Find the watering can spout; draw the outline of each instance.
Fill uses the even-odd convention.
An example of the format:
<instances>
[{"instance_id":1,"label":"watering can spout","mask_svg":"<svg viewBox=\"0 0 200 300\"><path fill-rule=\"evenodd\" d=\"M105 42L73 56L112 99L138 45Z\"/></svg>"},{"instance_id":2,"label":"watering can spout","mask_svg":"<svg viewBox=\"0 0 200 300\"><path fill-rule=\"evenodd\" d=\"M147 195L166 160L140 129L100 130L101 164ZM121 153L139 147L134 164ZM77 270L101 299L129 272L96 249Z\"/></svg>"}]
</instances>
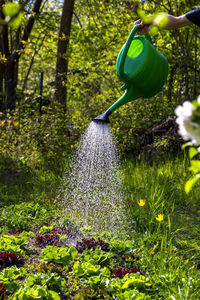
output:
<instances>
[{"instance_id":1,"label":"watering can spout","mask_svg":"<svg viewBox=\"0 0 200 300\"><path fill-rule=\"evenodd\" d=\"M111 112L109 108L106 112L94 118L93 117L93 121L98 122L109 123L109 116L110 116L112 112Z\"/></svg>"},{"instance_id":2,"label":"watering can spout","mask_svg":"<svg viewBox=\"0 0 200 300\"><path fill-rule=\"evenodd\" d=\"M140 91L136 89L132 86L129 86L126 82L121 88L121 90L125 91L123 95L104 113L97 117L93 119L93 121L100 122L108 123L109 121L109 116L118 108L124 104L136 99L140 97L141 95Z\"/></svg>"},{"instance_id":3,"label":"watering can spout","mask_svg":"<svg viewBox=\"0 0 200 300\"><path fill-rule=\"evenodd\" d=\"M123 95L108 109L112 112L113 112L118 108L124 104L134 100L141 97L141 92L136 88L132 85L130 85L127 83L125 83L121 88L122 91L125 91Z\"/></svg>"}]
</instances>

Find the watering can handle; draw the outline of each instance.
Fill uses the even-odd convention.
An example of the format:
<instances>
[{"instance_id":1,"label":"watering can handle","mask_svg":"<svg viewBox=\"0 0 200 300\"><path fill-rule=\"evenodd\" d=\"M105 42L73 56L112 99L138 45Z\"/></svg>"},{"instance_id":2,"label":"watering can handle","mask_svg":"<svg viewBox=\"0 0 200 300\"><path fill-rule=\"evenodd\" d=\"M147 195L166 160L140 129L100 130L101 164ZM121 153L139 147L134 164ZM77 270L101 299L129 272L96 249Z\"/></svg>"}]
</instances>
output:
<instances>
[{"instance_id":1,"label":"watering can handle","mask_svg":"<svg viewBox=\"0 0 200 300\"><path fill-rule=\"evenodd\" d=\"M126 76L124 72L124 65L128 50L133 39L133 38L138 30L139 29L139 25L136 25L132 30L124 46L124 47L121 58L120 62L119 71L120 79L125 82L127 81Z\"/></svg>"},{"instance_id":2,"label":"watering can handle","mask_svg":"<svg viewBox=\"0 0 200 300\"><path fill-rule=\"evenodd\" d=\"M135 26L134 27L131 32L124 46L124 47L120 61L119 71L120 79L125 82L127 81L126 74L124 72L124 65L127 54L132 41L134 37L138 30L141 26L139 24ZM152 44L152 41L150 36L148 33L144 35Z\"/></svg>"}]
</instances>

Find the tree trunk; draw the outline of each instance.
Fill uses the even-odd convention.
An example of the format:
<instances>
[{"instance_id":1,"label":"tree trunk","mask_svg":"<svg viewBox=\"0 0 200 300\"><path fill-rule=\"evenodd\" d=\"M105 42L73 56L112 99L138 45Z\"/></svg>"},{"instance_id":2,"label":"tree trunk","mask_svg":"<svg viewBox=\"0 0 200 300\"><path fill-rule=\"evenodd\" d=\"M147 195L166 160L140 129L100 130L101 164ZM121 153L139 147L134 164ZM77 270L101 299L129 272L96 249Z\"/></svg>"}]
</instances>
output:
<instances>
[{"instance_id":1,"label":"tree trunk","mask_svg":"<svg viewBox=\"0 0 200 300\"><path fill-rule=\"evenodd\" d=\"M2 111L4 102L4 65L3 48L3 38L1 32L0 33L0 52L1 56L0 63L0 111ZM3 19L2 8L3 4L5 4L3 0L0 0L0 18ZM1 27L0 30L2 30Z\"/></svg>"},{"instance_id":2,"label":"tree trunk","mask_svg":"<svg viewBox=\"0 0 200 300\"><path fill-rule=\"evenodd\" d=\"M0 60L0 111L4 110L3 109L4 99L4 82L3 84L4 80L3 81L4 77L4 66L3 55ZM2 39L0 36L0 51L1 55L3 54L2 45Z\"/></svg>"},{"instance_id":3,"label":"tree trunk","mask_svg":"<svg viewBox=\"0 0 200 300\"><path fill-rule=\"evenodd\" d=\"M40 10L41 5L43 1L44 0L35 0L35 1L31 16L29 18L25 27L21 40L17 45L13 53L11 53L11 50L9 46L10 45L9 40L8 30L8 26L6 25L3 30L2 37L2 49L3 53L5 56L6 60L4 70L5 85L6 101L6 109L10 109L11 110L15 108L15 106L16 96L15 98L16 91L18 67L19 59L22 53L22 51L25 47L25 44L27 44L23 42L28 40L32 30L35 20L36 17ZM0 2L1 8L4 3L4 0L1 0Z\"/></svg>"},{"instance_id":4,"label":"tree trunk","mask_svg":"<svg viewBox=\"0 0 200 300\"><path fill-rule=\"evenodd\" d=\"M61 21L60 25L59 36L57 52L56 74L55 83L55 98L61 103L64 108L64 110L66 109L67 89L67 77L68 63L67 50L69 42L71 26L73 12L75 0L64 0L62 11Z\"/></svg>"},{"instance_id":5,"label":"tree trunk","mask_svg":"<svg viewBox=\"0 0 200 300\"><path fill-rule=\"evenodd\" d=\"M5 82L6 100L6 109L10 109L11 110L15 108L15 82L14 78L15 70L15 62L11 59L8 58L5 65Z\"/></svg>"}]
</instances>

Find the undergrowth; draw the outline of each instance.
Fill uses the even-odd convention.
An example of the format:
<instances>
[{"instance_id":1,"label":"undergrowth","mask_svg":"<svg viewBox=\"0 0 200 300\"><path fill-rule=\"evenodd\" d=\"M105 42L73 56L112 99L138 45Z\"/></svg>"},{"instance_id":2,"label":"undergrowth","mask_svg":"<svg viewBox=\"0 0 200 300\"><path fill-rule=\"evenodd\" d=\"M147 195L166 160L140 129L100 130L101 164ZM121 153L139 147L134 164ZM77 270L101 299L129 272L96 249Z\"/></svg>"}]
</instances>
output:
<instances>
[{"instance_id":1,"label":"undergrowth","mask_svg":"<svg viewBox=\"0 0 200 300\"><path fill-rule=\"evenodd\" d=\"M25 116L19 120L19 115L4 117L1 122L0 179L1 194L0 203L1 208L0 215L0 299L94 299L173 299L198 299L200 295L199 271L200 267L199 254L200 245L199 236L199 188L198 184L187 196L184 190L185 183L190 176L188 169L188 163L185 157L170 157L166 154L165 159L155 161L150 163L138 160L130 156L125 156L122 160L121 176L124 188L124 196L130 208L126 217L130 229L128 233L121 228L120 238L111 232L96 233L90 228L80 228L71 221L59 207L56 199L59 188L64 179L63 172L68 166L69 159L77 139L78 129L75 134L64 118L56 116L55 111L41 116L36 115L31 120Z\"/></svg>"}]
</instances>

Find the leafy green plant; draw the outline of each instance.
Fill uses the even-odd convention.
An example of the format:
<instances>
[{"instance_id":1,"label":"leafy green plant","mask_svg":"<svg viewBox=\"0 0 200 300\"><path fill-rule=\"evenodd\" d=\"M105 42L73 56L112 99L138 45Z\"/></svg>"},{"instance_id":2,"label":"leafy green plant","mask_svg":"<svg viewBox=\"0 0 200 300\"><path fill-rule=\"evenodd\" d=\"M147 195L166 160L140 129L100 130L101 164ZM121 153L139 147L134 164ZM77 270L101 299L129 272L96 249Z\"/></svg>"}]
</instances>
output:
<instances>
[{"instance_id":1,"label":"leafy green plant","mask_svg":"<svg viewBox=\"0 0 200 300\"><path fill-rule=\"evenodd\" d=\"M193 173L193 177L192 177L186 182L185 186L185 190L188 195L190 191L191 191L194 185L199 181L200 177L200 160L198 159L197 159L199 154L200 152L200 148L198 147L190 146L189 151L190 165L189 170ZM185 147L184 148L189 145L187 144L183 146ZM194 159L195 157L196 159Z\"/></svg>"},{"instance_id":2,"label":"leafy green plant","mask_svg":"<svg viewBox=\"0 0 200 300\"><path fill-rule=\"evenodd\" d=\"M133 241L129 240L121 241L123 240L114 239L109 242L110 244L110 248L111 252L115 253L116 254L129 254L133 252L134 250L134 246Z\"/></svg>"},{"instance_id":3,"label":"leafy green plant","mask_svg":"<svg viewBox=\"0 0 200 300\"><path fill-rule=\"evenodd\" d=\"M86 262L89 262L96 265L100 265L102 267L110 264L110 261L113 256L114 256L113 253L102 251L99 246L98 248L97 248L93 251L87 249L83 251L83 252L80 259L81 259Z\"/></svg>"},{"instance_id":4,"label":"leafy green plant","mask_svg":"<svg viewBox=\"0 0 200 300\"><path fill-rule=\"evenodd\" d=\"M13 205L8 206L2 209L1 213L0 214L1 219L0 220L0 227L5 226L9 229L24 230L28 230L31 226L44 224L51 216L50 211L49 211L41 205L37 203L31 202L29 203L24 203Z\"/></svg>"},{"instance_id":5,"label":"leafy green plant","mask_svg":"<svg viewBox=\"0 0 200 300\"><path fill-rule=\"evenodd\" d=\"M43 274L45 273L35 273L37 274L32 274L27 277L26 280L25 286L27 287L31 287L35 285L40 286L46 287L47 289L59 292L60 291L64 290L66 287L66 283L64 279L62 277L55 273Z\"/></svg>"},{"instance_id":6,"label":"leafy green plant","mask_svg":"<svg viewBox=\"0 0 200 300\"><path fill-rule=\"evenodd\" d=\"M25 247L28 243L30 239L30 238L34 236L34 233L32 232L23 232L18 235L19 236L9 235L4 235L0 237L0 252L12 252L19 255L25 255Z\"/></svg>"},{"instance_id":7,"label":"leafy green plant","mask_svg":"<svg viewBox=\"0 0 200 300\"><path fill-rule=\"evenodd\" d=\"M42 262L47 263L53 263L60 264L66 266L74 261L75 258L78 252L75 247L71 246L72 247L66 247L62 246L62 247L51 246L47 246L41 253L40 257Z\"/></svg>"},{"instance_id":8,"label":"leafy green plant","mask_svg":"<svg viewBox=\"0 0 200 300\"><path fill-rule=\"evenodd\" d=\"M42 226L39 230L39 235L43 235L42 234L51 232L51 230L55 227L52 225L50 226Z\"/></svg>"},{"instance_id":9,"label":"leafy green plant","mask_svg":"<svg viewBox=\"0 0 200 300\"><path fill-rule=\"evenodd\" d=\"M141 275L137 273L138 274L127 274L121 279L117 278L112 280L109 284L108 289L109 291L115 294L119 294L126 291L131 290L145 291L146 289L148 290L151 286L151 285L144 276Z\"/></svg>"},{"instance_id":10,"label":"leafy green plant","mask_svg":"<svg viewBox=\"0 0 200 300\"><path fill-rule=\"evenodd\" d=\"M37 286L35 286L31 288L29 287L22 287L12 296L12 300L32 300L36 299L47 300L60 300L60 296L56 292L49 290L45 287Z\"/></svg>"},{"instance_id":11,"label":"leafy green plant","mask_svg":"<svg viewBox=\"0 0 200 300\"><path fill-rule=\"evenodd\" d=\"M72 274L81 278L81 281L85 283L88 286L92 288L97 288L104 289L106 286L108 282L111 275L111 273L107 267L101 267L100 265L94 264L93 263L89 261L90 262L85 262L79 263L81 262L75 262L75 263L72 270Z\"/></svg>"},{"instance_id":12,"label":"leafy green plant","mask_svg":"<svg viewBox=\"0 0 200 300\"><path fill-rule=\"evenodd\" d=\"M81 263L79 262L75 262L73 266L73 273L78 276L80 277L84 276L88 277L87 276L99 275L101 271L101 266L99 265L95 265L89 262L85 262Z\"/></svg>"},{"instance_id":13,"label":"leafy green plant","mask_svg":"<svg viewBox=\"0 0 200 300\"><path fill-rule=\"evenodd\" d=\"M116 300L136 300L151 299L150 296L145 295L145 294L140 292L136 289L130 291L126 291L117 295Z\"/></svg>"},{"instance_id":14,"label":"leafy green plant","mask_svg":"<svg viewBox=\"0 0 200 300\"><path fill-rule=\"evenodd\" d=\"M0 284L4 284L4 285L9 293L16 291L20 286L21 285L19 281L20 279L24 279L27 274L27 272L25 268L19 268L15 266L11 266L13 267L6 268L1 271L0 276Z\"/></svg>"}]
</instances>

